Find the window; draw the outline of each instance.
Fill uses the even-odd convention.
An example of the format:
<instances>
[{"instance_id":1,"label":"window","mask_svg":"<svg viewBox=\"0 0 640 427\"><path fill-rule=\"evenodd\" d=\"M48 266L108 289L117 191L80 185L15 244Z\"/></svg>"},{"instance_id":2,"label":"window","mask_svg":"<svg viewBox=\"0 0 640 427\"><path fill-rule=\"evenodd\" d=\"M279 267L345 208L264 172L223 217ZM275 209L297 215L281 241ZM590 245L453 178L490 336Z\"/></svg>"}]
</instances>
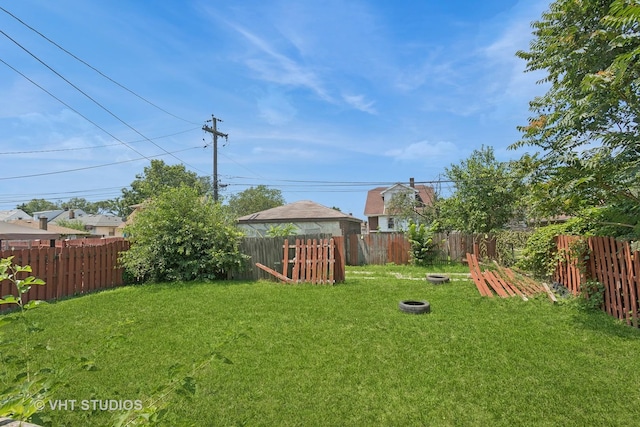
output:
<instances>
[{"instance_id":1,"label":"window","mask_svg":"<svg viewBox=\"0 0 640 427\"><path fill-rule=\"evenodd\" d=\"M388 220L388 228L390 229L394 229L395 227L394 219L393 217L389 217Z\"/></svg>"}]
</instances>

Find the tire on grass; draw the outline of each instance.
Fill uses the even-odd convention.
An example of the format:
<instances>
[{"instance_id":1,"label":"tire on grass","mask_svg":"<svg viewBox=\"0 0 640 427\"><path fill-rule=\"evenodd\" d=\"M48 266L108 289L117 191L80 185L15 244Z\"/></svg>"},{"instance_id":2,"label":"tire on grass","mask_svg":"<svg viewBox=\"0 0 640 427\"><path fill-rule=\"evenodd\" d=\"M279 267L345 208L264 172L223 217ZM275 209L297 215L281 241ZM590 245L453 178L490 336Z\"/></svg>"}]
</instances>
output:
<instances>
[{"instance_id":1,"label":"tire on grass","mask_svg":"<svg viewBox=\"0 0 640 427\"><path fill-rule=\"evenodd\" d=\"M406 300L399 302L399 309L404 312L412 314L421 314L430 312L430 303L427 301Z\"/></svg>"},{"instance_id":2,"label":"tire on grass","mask_svg":"<svg viewBox=\"0 0 640 427\"><path fill-rule=\"evenodd\" d=\"M436 274L427 274L426 277L427 281L428 281L434 284L439 284L446 283L450 281L450 279L448 276Z\"/></svg>"}]
</instances>

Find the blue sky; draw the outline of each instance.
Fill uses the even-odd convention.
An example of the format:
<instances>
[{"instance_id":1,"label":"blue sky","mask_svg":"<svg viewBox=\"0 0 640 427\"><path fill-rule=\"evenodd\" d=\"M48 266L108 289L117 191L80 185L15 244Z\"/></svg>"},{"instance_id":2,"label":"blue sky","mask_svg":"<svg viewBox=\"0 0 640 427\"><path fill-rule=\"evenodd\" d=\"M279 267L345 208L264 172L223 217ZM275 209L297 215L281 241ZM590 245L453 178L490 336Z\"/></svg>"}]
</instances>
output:
<instances>
[{"instance_id":1,"label":"blue sky","mask_svg":"<svg viewBox=\"0 0 640 427\"><path fill-rule=\"evenodd\" d=\"M169 164L181 163L199 175L213 174L212 138L201 127L213 114L222 120L217 129L230 137L219 140L218 169L222 197L262 184L281 190L287 202L311 200L362 218L367 191L375 186L409 181L424 182L442 179L445 167L461 162L482 145L494 147L498 160L516 159L523 153L506 150L520 135L515 126L528 123L528 102L546 88L535 83L542 75L523 72L525 64L514 53L528 48L531 37L530 23L539 18L550 2L498 0L405 1L368 0L242 1L186 0L182 1L0 0L1 7L95 69L88 67L0 9L0 166L0 209L11 209L36 197L57 201L80 196L92 201L116 198L155 157ZM452 189L448 183L435 186L445 195Z\"/></svg>"}]
</instances>

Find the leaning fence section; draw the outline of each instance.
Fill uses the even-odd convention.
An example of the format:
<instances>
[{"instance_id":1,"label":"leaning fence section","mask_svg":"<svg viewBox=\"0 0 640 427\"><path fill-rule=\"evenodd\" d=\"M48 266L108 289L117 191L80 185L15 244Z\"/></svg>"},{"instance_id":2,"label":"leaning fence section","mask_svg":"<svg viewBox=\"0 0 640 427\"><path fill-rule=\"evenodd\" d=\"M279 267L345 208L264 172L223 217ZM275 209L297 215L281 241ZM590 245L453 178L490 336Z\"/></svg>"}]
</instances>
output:
<instances>
[{"instance_id":1,"label":"leaning fence section","mask_svg":"<svg viewBox=\"0 0 640 427\"><path fill-rule=\"evenodd\" d=\"M241 253L247 257L243 267L229 273L231 278L241 280L270 280L273 276L255 265L257 263L279 272L283 271L283 262L284 264L283 249L286 241L291 241L300 240L305 242L312 239L321 240L333 238L332 234L318 234L314 235L301 235L286 237L246 237L241 240L239 249ZM336 245L339 249L341 254L344 254L344 239L335 237L336 241Z\"/></svg>"},{"instance_id":2,"label":"leaning fence section","mask_svg":"<svg viewBox=\"0 0 640 427\"><path fill-rule=\"evenodd\" d=\"M98 244L79 246L47 247L42 246L26 249L0 250L0 258L7 258L13 256L13 263L24 266L29 265L32 269L32 275L45 281L45 286L33 286L23 297L24 302L31 300L54 300L69 296L78 295L94 291L123 285L123 270L118 264L118 253L128 250L129 244L125 239L114 239ZM0 283L0 295L16 294L10 282L6 281ZM10 305L1 305L0 309L6 309Z\"/></svg>"},{"instance_id":3,"label":"leaning fence section","mask_svg":"<svg viewBox=\"0 0 640 427\"><path fill-rule=\"evenodd\" d=\"M344 270L343 241L342 237L333 237L328 239L295 239L295 241L285 240L282 249L282 267L281 272L257 262L255 266L284 283L292 283L331 284L344 281Z\"/></svg>"},{"instance_id":4,"label":"leaning fence section","mask_svg":"<svg viewBox=\"0 0 640 427\"><path fill-rule=\"evenodd\" d=\"M636 327L639 325L640 309L638 298L640 294L640 252L633 250L629 242L621 241L611 237L596 237L582 238L574 236L558 236L557 240L558 256L558 263L556 267L554 278L557 282L568 288L574 295L578 295L587 281L596 281L603 285L603 298L602 309L608 314Z\"/></svg>"}]
</instances>

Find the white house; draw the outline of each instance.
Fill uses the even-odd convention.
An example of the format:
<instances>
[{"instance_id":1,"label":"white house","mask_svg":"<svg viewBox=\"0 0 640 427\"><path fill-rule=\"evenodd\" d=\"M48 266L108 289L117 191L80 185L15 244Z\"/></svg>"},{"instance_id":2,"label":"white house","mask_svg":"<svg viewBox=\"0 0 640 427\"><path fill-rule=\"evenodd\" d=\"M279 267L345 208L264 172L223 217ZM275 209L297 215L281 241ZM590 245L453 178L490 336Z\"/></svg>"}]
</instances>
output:
<instances>
[{"instance_id":1,"label":"white house","mask_svg":"<svg viewBox=\"0 0 640 427\"><path fill-rule=\"evenodd\" d=\"M416 185L414 179L410 178L408 185L403 183L397 183L388 187L377 187L368 191L364 213L368 221L368 226L367 228L369 232L394 232L406 230L408 225L406 220L390 209L390 203L393 198L399 194L404 194L415 201L416 210L422 210L432 205L435 199L435 193L433 187L420 184Z\"/></svg>"}]
</instances>

